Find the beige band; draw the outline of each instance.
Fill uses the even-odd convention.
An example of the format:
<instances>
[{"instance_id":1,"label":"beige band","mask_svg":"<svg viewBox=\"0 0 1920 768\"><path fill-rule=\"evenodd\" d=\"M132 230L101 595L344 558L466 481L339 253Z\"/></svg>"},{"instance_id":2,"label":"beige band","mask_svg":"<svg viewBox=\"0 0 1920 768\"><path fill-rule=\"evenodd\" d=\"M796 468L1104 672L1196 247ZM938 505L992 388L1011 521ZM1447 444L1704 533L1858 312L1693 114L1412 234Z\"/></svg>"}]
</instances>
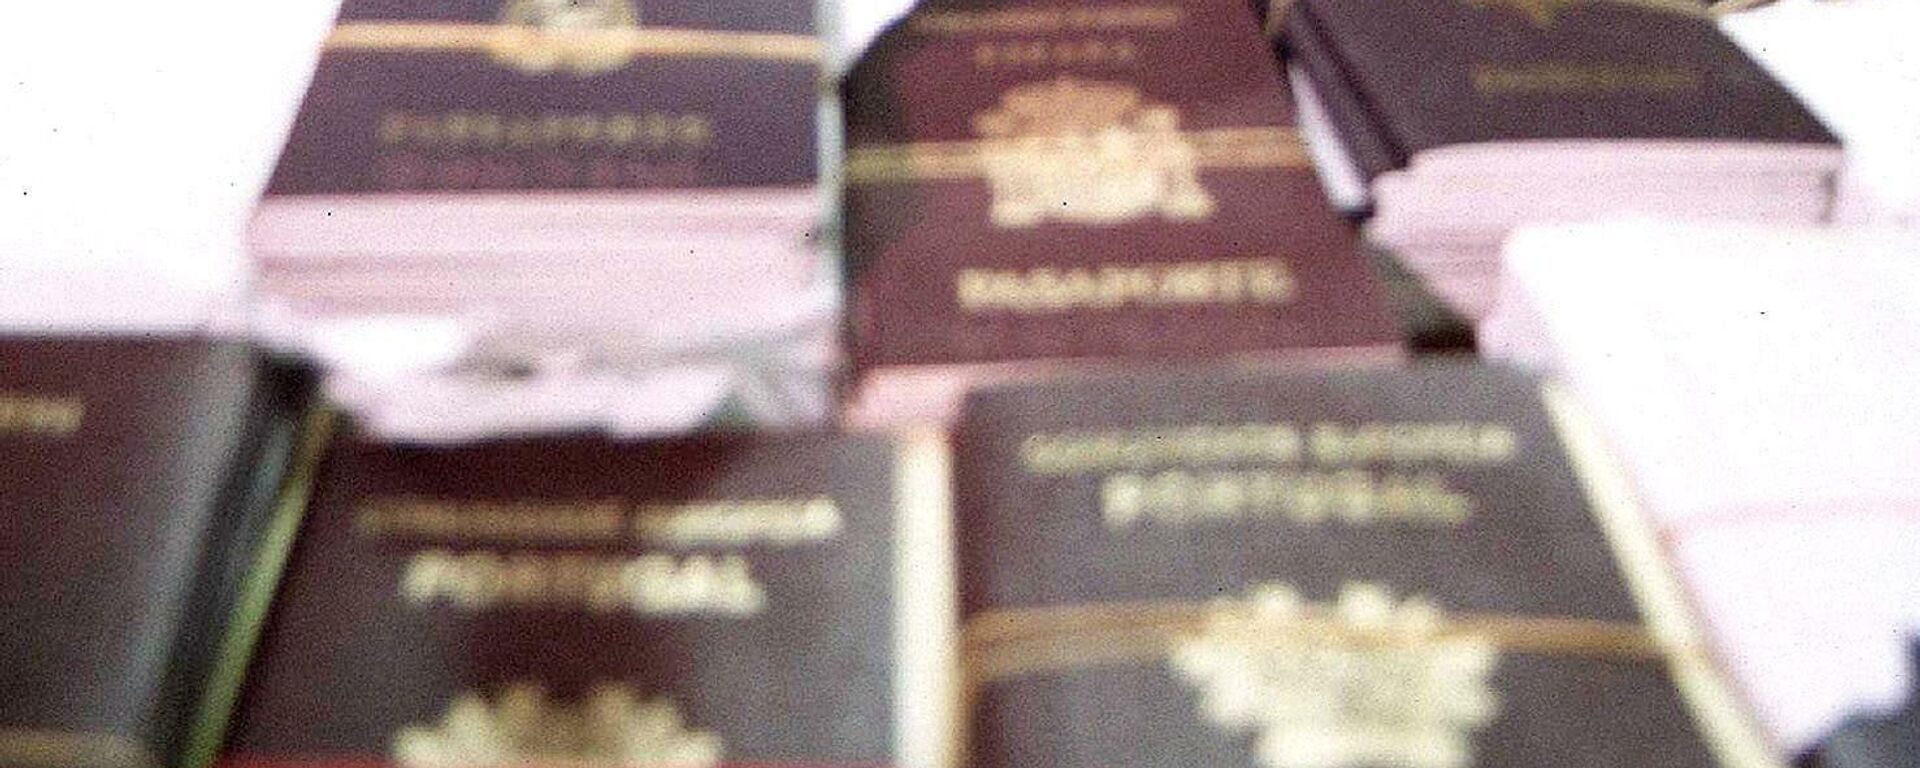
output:
<instances>
[{"instance_id":1,"label":"beige band","mask_svg":"<svg viewBox=\"0 0 1920 768\"><path fill-rule=\"evenodd\" d=\"M1472 4L1479 7L1501 8L1522 14L1543 25L1549 24L1559 13L1571 10L1603 6L1621 6L1694 18L1711 19L1716 12L1697 0L1467 0Z\"/></svg>"},{"instance_id":2,"label":"beige band","mask_svg":"<svg viewBox=\"0 0 1920 768\"><path fill-rule=\"evenodd\" d=\"M797 35L662 28L627 28L566 31L552 31L511 25L483 24L351 22L338 25L324 43L327 50L340 51L429 52L497 52L561 46L571 49L586 49L634 58L710 58L817 63L823 59L824 47L816 38Z\"/></svg>"},{"instance_id":3,"label":"beige band","mask_svg":"<svg viewBox=\"0 0 1920 768\"><path fill-rule=\"evenodd\" d=\"M846 182L853 185L982 179L989 176L988 162L998 155L1025 152L1029 146L1020 141L984 140L974 141L932 142L854 148L848 152L845 168ZM1309 168L1311 160L1296 130L1288 128L1254 127L1188 131L1177 134L1192 148L1196 167L1203 169Z\"/></svg>"},{"instance_id":4,"label":"beige band","mask_svg":"<svg viewBox=\"0 0 1920 768\"><path fill-rule=\"evenodd\" d=\"M964 666L973 685L1028 674L1151 660L1164 656L1177 643L1202 633L1219 634L1211 620L1225 613L1243 625L1234 631L1234 640L1255 647L1308 638L1357 647L1434 643L1469 637L1508 653L1660 662L1666 653L1650 632L1636 624L1567 618L1490 615L1449 616L1442 624L1416 636L1391 628L1380 629L1353 626L1320 607L1308 607L1304 614L1269 621L1247 614L1236 604L1141 602L990 611L971 618L964 629Z\"/></svg>"}]
</instances>

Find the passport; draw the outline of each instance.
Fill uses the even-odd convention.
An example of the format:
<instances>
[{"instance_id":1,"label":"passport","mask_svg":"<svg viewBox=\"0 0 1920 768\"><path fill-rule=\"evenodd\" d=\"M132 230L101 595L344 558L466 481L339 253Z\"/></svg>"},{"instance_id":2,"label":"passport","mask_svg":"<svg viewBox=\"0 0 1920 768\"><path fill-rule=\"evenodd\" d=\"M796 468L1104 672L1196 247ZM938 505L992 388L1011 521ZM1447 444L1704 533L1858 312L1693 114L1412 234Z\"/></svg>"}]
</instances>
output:
<instances>
[{"instance_id":1,"label":"passport","mask_svg":"<svg viewBox=\"0 0 1920 768\"><path fill-rule=\"evenodd\" d=\"M1498 245L1514 227L1615 215L1653 216L1686 220L1818 223L1830 215L1842 153L1838 140L1790 91L1725 35L1715 23L1715 11L1688 0L1301 0L1279 19L1282 50L1301 90L1303 115L1329 183L1349 211L1371 211L1364 231L1369 242L1391 252L1452 310L1475 324L1492 314L1499 277Z\"/></svg>"},{"instance_id":2,"label":"passport","mask_svg":"<svg viewBox=\"0 0 1920 768\"><path fill-rule=\"evenodd\" d=\"M1766 765L1770 757L1692 636L1649 538L1575 457L1584 445L1533 379L1505 369L1437 364L1401 370L1291 375L1168 375L985 390L970 399L954 444L963 702L971 765L1485 766Z\"/></svg>"},{"instance_id":3,"label":"passport","mask_svg":"<svg viewBox=\"0 0 1920 768\"><path fill-rule=\"evenodd\" d=\"M886 32L847 78L843 102L848 143L844 193L848 290L848 344L856 402L851 420L864 425L950 419L966 382L1041 377L1069 367L1161 366L1227 360L1246 365L1353 360L1393 355L1399 339L1351 229L1332 211L1318 187L1293 121L1290 98L1248 8L1235 0L1180 3L1073 4L1045 2L925 5ZM940 390L945 402L909 408L908 377L923 391Z\"/></svg>"},{"instance_id":4,"label":"passport","mask_svg":"<svg viewBox=\"0 0 1920 768\"><path fill-rule=\"evenodd\" d=\"M0 492L0 637L0 765L18 768L49 766L150 767L204 765L243 666L252 626L246 607L271 589L274 561L285 545L275 533L296 513L305 464L325 430L306 412L306 376L294 367L268 362L243 345L189 337L17 336L0 338L0 465L7 469Z\"/></svg>"},{"instance_id":5,"label":"passport","mask_svg":"<svg viewBox=\"0 0 1920 768\"><path fill-rule=\"evenodd\" d=\"M811 3L667 0L349 0L343 4L248 233L262 337L328 362L329 386L346 410L391 438L441 443L512 433L597 429L620 434L673 434L720 421L798 427L825 421L841 308L819 233L825 214L818 184L823 146L817 130L822 56Z\"/></svg>"},{"instance_id":6,"label":"passport","mask_svg":"<svg viewBox=\"0 0 1920 768\"><path fill-rule=\"evenodd\" d=\"M261 645L223 762L227 766L365 765L478 767L554 763L574 765L891 765L906 746L914 704L896 693L896 679L925 648L897 616L919 598L896 593L901 554L943 487L938 445L906 438L724 435L643 442L581 437L498 440L457 447L406 447L354 433L330 452Z\"/></svg>"},{"instance_id":7,"label":"passport","mask_svg":"<svg viewBox=\"0 0 1920 768\"><path fill-rule=\"evenodd\" d=\"M1354 90L1367 111L1352 117L1371 119L1400 166L1419 153L1449 145L1541 139L1661 139L1699 141L1731 140L1811 147L1832 146L1837 140L1795 97L1718 30L1701 4L1683 0L1636 2L1568 0L1394 0L1384 3L1301 0L1285 18L1289 46L1299 40L1298 58L1338 68L1321 92Z\"/></svg>"},{"instance_id":8,"label":"passport","mask_svg":"<svg viewBox=\"0 0 1920 768\"><path fill-rule=\"evenodd\" d=\"M441 191L458 192L804 185L813 180L817 162L813 120L818 53L811 8L801 3L505 0L348 0L343 4L267 190L269 201L285 196Z\"/></svg>"}]
</instances>

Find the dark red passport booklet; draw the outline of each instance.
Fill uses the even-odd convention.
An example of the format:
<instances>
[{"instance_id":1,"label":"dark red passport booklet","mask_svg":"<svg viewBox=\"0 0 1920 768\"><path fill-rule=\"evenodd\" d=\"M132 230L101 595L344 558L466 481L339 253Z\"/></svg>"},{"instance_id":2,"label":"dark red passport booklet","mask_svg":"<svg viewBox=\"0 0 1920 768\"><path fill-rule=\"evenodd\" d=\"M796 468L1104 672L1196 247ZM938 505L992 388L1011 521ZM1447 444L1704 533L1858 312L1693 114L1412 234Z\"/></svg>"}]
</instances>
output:
<instances>
[{"instance_id":1,"label":"dark red passport booklet","mask_svg":"<svg viewBox=\"0 0 1920 768\"><path fill-rule=\"evenodd\" d=\"M939 489L940 471L923 471L930 443L872 438L718 436L640 443L584 438L535 439L448 448L407 448L353 438L339 443L327 459L242 701L224 764L233 768L298 765L481 768L489 766L876 766L894 764L899 736L895 607L897 519Z\"/></svg>"},{"instance_id":2,"label":"dark red passport booklet","mask_svg":"<svg viewBox=\"0 0 1920 768\"><path fill-rule=\"evenodd\" d=\"M1289 44L1304 33L1297 55L1314 60L1314 81L1334 101L1356 98L1368 107L1343 116L1341 131L1376 132L1404 166L1417 154L1451 145L1538 140L1601 139L1617 140L1734 141L1809 147L1834 144L1837 140L1796 98L1719 30L1702 4L1678 0L1635 2L1565 2L1561 0L1301 0L1288 11ZM1377 170L1362 158L1370 176Z\"/></svg>"},{"instance_id":3,"label":"dark red passport booklet","mask_svg":"<svg viewBox=\"0 0 1920 768\"><path fill-rule=\"evenodd\" d=\"M1532 380L1502 369L1434 365L1409 370L1289 376L1160 376L990 390L972 397L955 441L955 504L970 765L985 767L1234 766L1261 768L1710 766L1764 755L1702 655L1686 638L1652 544L1616 506L1594 504L1568 458L1570 445Z\"/></svg>"},{"instance_id":4,"label":"dark red passport booklet","mask_svg":"<svg viewBox=\"0 0 1920 768\"><path fill-rule=\"evenodd\" d=\"M1050 363L1165 363L1203 359L1257 360L1378 354L1397 345L1395 331L1350 229L1328 208L1295 130L1289 96L1250 10L1237 0L1170 3L929 3L889 30L848 77L845 101L848 143L845 192L851 356L858 377L902 369Z\"/></svg>"},{"instance_id":5,"label":"dark red passport booklet","mask_svg":"<svg viewBox=\"0 0 1920 768\"><path fill-rule=\"evenodd\" d=\"M607 190L811 185L817 165L814 125L818 51L809 4L729 0L345 0L267 190L267 203L317 195L444 192Z\"/></svg>"}]
</instances>

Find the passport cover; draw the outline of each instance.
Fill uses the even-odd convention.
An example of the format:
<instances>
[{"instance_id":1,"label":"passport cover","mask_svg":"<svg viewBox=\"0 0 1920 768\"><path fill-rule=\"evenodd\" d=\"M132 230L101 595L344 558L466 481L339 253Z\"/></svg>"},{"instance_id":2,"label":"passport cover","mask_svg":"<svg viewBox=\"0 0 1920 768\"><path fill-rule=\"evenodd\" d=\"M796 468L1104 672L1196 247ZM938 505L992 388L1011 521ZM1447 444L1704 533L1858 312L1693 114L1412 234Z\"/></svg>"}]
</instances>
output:
<instances>
[{"instance_id":1,"label":"passport cover","mask_svg":"<svg viewBox=\"0 0 1920 768\"><path fill-rule=\"evenodd\" d=\"M844 192L851 357L856 368L1076 358L1158 361L1317 349L1390 348L1396 340L1378 291L1347 225L1327 206L1295 129L1288 94L1248 8L1238 0L1177 3L928 3L888 31L849 74L843 98L848 142Z\"/></svg>"},{"instance_id":2,"label":"passport cover","mask_svg":"<svg viewBox=\"0 0 1920 768\"><path fill-rule=\"evenodd\" d=\"M1785 89L1722 34L1700 3L1671 0L1301 0L1289 11L1287 25L1307 27L1333 55L1377 117L1383 140L1397 150L1399 166L1418 152L1446 145L1540 139L1642 139L1721 140L1791 144L1838 144L1834 136Z\"/></svg>"},{"instance_id":3,"label":"passport cover","mask_svg":"<svg viewBox=\"0 0 1920 768\"><path fill-rule=\"evenodd\" d=\"M894 534L910 499L907 443L875 438L726 435L643 443L581 438L527 439L449 448L399 447L358 437L340 442L329 456L251 674L224 766L427 766L592 765L890 765L896 752Z\"/></svg>"},{"instance_id":4,"label":"passport cover","mask_svg":"<svg viewBox=\"0 0 1920 768\"><path fill-rule=\"evenodd\" d=\"M267 189L267 196L423 192L578 190L811 185L818 169L815 121L821 48L814 36L813 5L789 0L346 0Z\"/></svg>"},{"instance_id":5,"label":"passport cover","mask_svg":"<svg viewBox=\"0 0 1920 768\"><path fill-rule=\"evenodd\" d=\"M955 438L957 540L970 765L1194 765L1348 768L1379 766L1681 766L1767 762L1689 641L1669 627L1671 583L1651 590L1644 537L1630 545L1617 516L1597 514L1532 380L1501 369L1438 365L1401 371L1281 377L1183 375L990 390L975 396Z\"/></svg>"},{"instance_id":6,"label":"passport cover","mask_svg":"<svg viewBox=\"0 0 1920 768\"><path fill-rule=\"evenodd\" d=\"M266 364L245 346L192 338L73 337L0 338L0 463L7 480L0 494L0 654L0 766L154 767L192 764L192 742L220 724L233 669L245 652L245 623L234 611L262 562L272 563L271 529L296 499L306 376L294 368Z\"/></svg>"}]
</instances>

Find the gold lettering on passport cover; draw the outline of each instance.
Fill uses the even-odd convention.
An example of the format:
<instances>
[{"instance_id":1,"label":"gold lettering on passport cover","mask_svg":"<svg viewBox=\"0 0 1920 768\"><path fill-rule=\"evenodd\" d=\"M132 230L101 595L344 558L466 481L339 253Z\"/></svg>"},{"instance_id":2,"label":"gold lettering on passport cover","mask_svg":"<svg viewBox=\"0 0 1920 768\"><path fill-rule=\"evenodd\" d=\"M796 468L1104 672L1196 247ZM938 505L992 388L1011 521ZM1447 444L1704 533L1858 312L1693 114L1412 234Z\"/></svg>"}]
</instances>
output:
<instances>
[{"instance_id":1,"label":"gold lettering on passport cover","mask_svg":"<svg viewBox=\"0 0 1920 768\"><path fill-rule=\"evenodd\" d=\"M1278 258L1119 265L1042 267L1011 269L971 268L960 270L955 279L956 301L964 313L975 314L1002 312L1030 314L1087 309L1114 309L1139 306L1278 305L1292 301L1298 294L1297 282L1289 266Z\"/></svg>"},{"instance_id":2,"label":"gold lettering on passport cover","mask_svg":"<svg viewBox=\"0 0 1920 768\"><path fill-rule=\"evenodd\" d=\"M630 64L634 57L628 49L578 33L632 28L639 26L639 13L632 0L507 0L500 13L499 22L503 25L525 30L529 33L516 42L504 37L488 54L497 62L528 74L541 74L564 71L583 76L618 70Z\"/></svg>"},{"instance_id":3,"label":"gold lettering on passport cover","mask_svg":"<svg viewBox=\"0 0 1920 768\"><path fill-rule=\"evenodd\" d=\"M1201 463L1236 461L1291 462L1300 459L1304 444L1300 430L1294 423L1199 424L1149 429L1032 434L1021 442L1020 459L1026 472L1042 475L1064 475L1120 468L1133 468L1190 462Z\"/></svg>"},{"instance_id":4,"label":"gold lettering on passport cover","mask_svg":"<svg viewBox=\"0 0 1920 768\"><path fill-rule=\"evenodd\" d=\"M519 114L460 110L438 113L391 111L383 114L377 130L382 146L421 150L523 150L542 149L632 152L705 149L712 144L714 130L708 114L649 111L608 113L578 112Z\"/></svg>"},{"instance_id":5,"label":"gold lettering on passport cover","mask_svg":"<svg viewBox=\"0 0 1920 768\"><path fill-rule=\"evenodd\" d=\"M1309 442L1310 452L1315 461L1333 464L1351 464L1372 462L1397 464L1440 463L1461 466L1497 465L1511 461L1518 453L1518 438L1506 424L1479 422L1366 422L1352 425L1327 422L1312 425Z\"/></svg>"},{"instance_id":6,"label":"gold lettering on passport cover","mask_svg":"<svg viewBox=\"0 0 1920 768\"><path fill-rule=\"evenodd\" d=\"M1125 5L1115 4L1054 9L1026 8L986 10L939 10L913 14L908 23L914 33L956 36L1009 34L1038 34L1071 31L1162 30L1176 28L1186 20L1185 10L1177 4L1148 5L1144 4Z\"/></svg>"},{"instance_id":7,"label":"gold lettering on passport cover","mask_svg":"<svg viewBox=\"0 0 1920 768\"><path fill-rule=\"evenodd\" d=\"M742 546L758 543L785 545L829 540L841 531L844 519L838 506L831 498L820 497L806 500L723 501L647 506L638 509L633 528L643 540L668 545L716 544Z\"/></svg>"},{"instance_id":8,"label":"gold lettering on passport cover","mask_svg":"<svg viewBox=\"0 0 1920 768\"><path fill-rule=\"evenodd\" d=\"M998 106L974 117L975 132L997 144L984 161L992 194L990 221L1002 228L1026 228L1050 220L1090 224L1113 224L1157 215L1174 220L1199 220L1211 216L1216 203L1199 182L1198 152L1180 131L1180 113L1172 107L1147 103L1132 85L1065 78L1017 86L1004 93Z\"/></svg>"},{"instance_id":9,"label":"gold lettering on passport cover","mask_svg":"<svg viewBox=\"0 0 1920 768\"><path fill-rule=\"evenodd\" d=\"M1452 527L1466 522L1478 508L1475 499L1452 486L1451 471L1506 464L1519 456L1519 438L1508 425L1489 422L1320 422L1304 424L1272 423L1178 425L1149 429L1033 434L1021 442L1020 457L1024 471L1041 476L1098 475L1098 511L1107 529L1121 531L1148 524L1181 526L1266 520L1298 524L1403 524Z\"/></svg>"},{"instance_id":10,"label":"gold lettering on passport cover","mask_svg":"<svg viewBox=\"0 0 1920 768\"><path fill-rule=\"evenodd\" d=\"M974 47L974 66L983 69L1016 68L1089 67L1095 66L1130 67L1140 62L1138 46L1133 40L1122 38L1091 38L1075 40L1029 40L1010 42L991 41L978 44Z\"/></svg>"},{"instance_id":11,"label":"gold lettering on passport cover","mask_svg":"<svg viewBox=\"0 0 1920 768\"><path fill-rule=\"evenodd\" d=\"M457 542L486 541L540 544L638 542L675 547L741 547L751 545L790 546L828 541L842 531L843 515L831 497L697 500L677 502L653 502L635 506L622 499L539 500L453 500L402 496L370 498L359 505L354 525L358 534L377 539L426 539Z\"/></svg>"},{"instance_id":12,"label":"gold lettering on passport cover","mask_svg":"<svg viewBox=\"0 0 1920 768\"><path fill-rule=\"evenodd\" d=\"M1189 471L1176 469L1152 473L1118 473L1102 479L1099 502L1102 521L1111 530L1120 531L1148 524L1177 526L1265 519L1305 525L1339 522L1353 525L1394 524L1452 526L1464 523L1476 509L1471 497L1450 488L1440 473L1377 473L1354 469L1336 471L1236 470Z\"/></svg>"},{"instance_id":13,"label":"gold lettering on passport cover","mask_svg":"<svg viewBox=\"0 0 1920 768\"><path fill-rule=\"evenodd\" d=\"M683 557L655 554L626 558L567 553L499 553L483 551L458 552L430 550L409 555L398 589L404 602L421 607L443 605L469 612L535 607L563 607L598 612L622 611L638 615L671 616L695 615L750 616L763 612L767 601L764 588L753 576L749 562L741 555L695 555Z\"/></svg>"},{"instance_id":14,"label":"gold lettering on passport cover","mask_svg":"<svg viewBox=\"0 0 1920 768\"><path fill-rule=\"evenodd\" d=\"M37 436L66 437L78 431L84 419L85 405L81 399L68 397L53 397L0 392L0 436L13 434Z\"/></svg>"},{"instance_id":15,"label":"gold lettering on passport cover","mask_svg":"<svg viewBox=\"0 0 1920 768\"><path fill-rule=\"evenodd\" d=\"M644 700L624 684L595 685L580 701L570 704L552 699L540 685L522 682L509 685L491 702L476 692L455 697L438 725L406 727L393 737L391 750L394 761L405 768L518 768L522 766L593 766L699 768L719 765L724 747L715 732L688 728L677 705L669 699Z\"/></svg>"},{"instance_id":16,"label":"gold lettering on passport cover","mask_svg":"<svg viewBox=\"0 0 1920 768\"><path fill-rule=\"evenodd\" d=\"M479 540L520 542L601 542L621 539L628 510L621 499L562 501L453 501L408 497L375 497L362 503L355 518L355 530L361 535L378 539L409 538L414 537L461 541Z\"/></svg>"},{"instance_id":17,"label":"gold lettering on passport cover","mask_svg":"<svg viewBox=\"0 0 1920 768\"><path fill-rule=\"evenodd\" d=\"M1310 423L1255 423L1173 425L1131 430L1104 430L1031 434L1022 441L1019 453L1024 470L1038 475L1068 475L1116 469L1253 461L1284 463L1307 461L1329 465L1432 463L1466 467L1504 464L1518 457L1519 439L1509 426L1495 422L1414 422Z\"/></svg>"},{"instance_id":18,"label":"gold lettering on passport cover","mask_svg":"<svg viewBox=\"0 0 1920 768\"><path fill-rule=\"evenodd\" d=\"M1499 701L1488 680L1499 660L1494 642L1471 634L1445 631L1440 609L1421 597L1396 600L1386 588L1357 582L1344 587L1335 605L1309 605L1288 585L1259 585L1245 598L1218 606L1202 631L1175 644L1166 661L1177 677L1199 690L1201 715L1224 732L1257 732L1257 753L1267 768L1358 768L1386 765L1426 768L1464 768L1472 763L1471 734L1495 718Z\"/></svg>"}]
</instances>

